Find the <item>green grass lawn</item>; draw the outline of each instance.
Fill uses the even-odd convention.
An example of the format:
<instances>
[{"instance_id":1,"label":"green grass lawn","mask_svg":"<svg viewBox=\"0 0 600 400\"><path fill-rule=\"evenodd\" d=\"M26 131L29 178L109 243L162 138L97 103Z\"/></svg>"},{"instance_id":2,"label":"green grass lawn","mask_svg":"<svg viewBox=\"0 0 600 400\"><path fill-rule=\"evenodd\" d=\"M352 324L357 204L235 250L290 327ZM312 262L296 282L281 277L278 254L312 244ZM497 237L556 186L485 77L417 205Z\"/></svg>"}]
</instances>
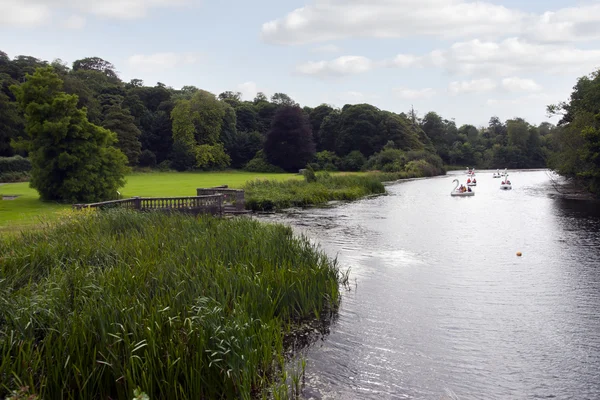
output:
<instances>
[{"instance_id":1,"label":"green grass lawn","mask_svg":"<svg viewBox=\"0 0 600 400\"><path fill-rule=\"evenodd\" d=\"M194 172L186 173L168 172L134 173L127 176L127 182L124 188L120 189L122 196L127 197L137 196L151 197L196 196L196 188L226 185L232 188L241 188L246 182L257 179L282 180L302 178L296 174L267 174L238 171L226 171L224 172ZM0 185L0 195L19 195L15 200L0 200L0 232L15 231L25 227L39 224L44 220L51 220L60 215L60 211L68 210L72 207L67 204L48 203L40 201L36 190L29 188L29 182Z\"/></svg>"}]
</instances>

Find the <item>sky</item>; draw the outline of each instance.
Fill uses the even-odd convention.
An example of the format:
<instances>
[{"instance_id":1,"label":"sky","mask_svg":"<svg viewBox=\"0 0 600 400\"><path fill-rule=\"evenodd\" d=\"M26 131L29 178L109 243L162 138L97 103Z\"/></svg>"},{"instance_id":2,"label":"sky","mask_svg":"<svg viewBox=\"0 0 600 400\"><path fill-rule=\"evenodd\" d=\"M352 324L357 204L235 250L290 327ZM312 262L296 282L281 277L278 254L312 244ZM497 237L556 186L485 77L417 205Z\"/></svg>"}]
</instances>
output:
<instances>
[{"instance_id":1,"label":"sky","mask_svg":"<svg viewBox=\"0 0 600 400\"><path fill-rule=\"evenodd\" d=\"M303 106L316 106L325 102L339 108L345 104L368 103L393 112L406 112L413 107L421 117L430 110L458 123L485 126L493 115L503 120L519 116L534 124L557 121L546 116L546 105L568 100L577 79L600 68L600 0L488 0L165 0L0 0L0 49L10 56L28 55L50 61L60 59L68 64L85 57L100 57L114 64L122 80L142 79L147 86L160 82L175 88L192 85L217 94L225 90L240 91L245 100L252 100L259 90L270 96L277 92L286 93Z\"/></svg>"}]
</instances>

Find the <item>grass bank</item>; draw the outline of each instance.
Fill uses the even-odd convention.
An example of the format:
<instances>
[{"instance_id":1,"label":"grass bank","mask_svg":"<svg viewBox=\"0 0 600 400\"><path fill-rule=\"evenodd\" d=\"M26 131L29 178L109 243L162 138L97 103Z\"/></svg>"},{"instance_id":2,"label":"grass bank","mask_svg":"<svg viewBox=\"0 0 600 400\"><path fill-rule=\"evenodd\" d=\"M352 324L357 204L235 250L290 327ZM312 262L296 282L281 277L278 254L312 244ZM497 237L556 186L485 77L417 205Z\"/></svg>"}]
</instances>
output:
<instances>
[{"instance_id":1,"label":"grass bank","mask_svg":"<svg viewBox=\"0 0 600 400\"><path fill-rule=\"evenodd\" d=\"M369 195L385 193L385 188L376 174L346 175L331 175L327 173L318 173L314 181L300 180L275 181L271 180L257 180L247 183L244 187L246 194L246 208L257 211L265 211L313 205L320 205L333 200L355 200Z\"/></svg>"},{"instance_id":2,"label":"grass bank","mask_svg":"<svg viewBox=\"0 0 600 400\"><path fill-rule=\"evenodd\" d=\"M334 263L305 239L293 236L290 228L279 225L267 225L247 219L192 218L179 215L170 216L158 213L134 213L115 210L94 215L87 213L44 228L0 241L0 399L19 387L30 387L27 393L37 395L40 399L65 398L131 399L137 386L153 399L250 398L277 381L279 367L283 364L283 337L293 323L329 313L338 303L340 275Z\"/></svg>"},{"instance_id":3,"label":"grass bank","mask_svg":"<svg viewBox=\"0 0 600 400\"><path fill-rule=\"evenodd\" d=\"M126 186L120 191L124 197L141 196L151 197L192 196L196 194L196 188L223 185L228 185L233 188L241 188L246 182L257 179L267 179L275 181L294 179L301 179L299 175L289 174L254 173L239 171L228 171L224 172L166 172L134 173L126 177ZM15 200L0 200L0 232L15 231L20 229L39 225L42 220L55 219L60 215L60 211L70 209L70 205L41 201L37 192L29 187L27 182L0 185L0 195L18 195Z\"/></svg>"}]
</instances>

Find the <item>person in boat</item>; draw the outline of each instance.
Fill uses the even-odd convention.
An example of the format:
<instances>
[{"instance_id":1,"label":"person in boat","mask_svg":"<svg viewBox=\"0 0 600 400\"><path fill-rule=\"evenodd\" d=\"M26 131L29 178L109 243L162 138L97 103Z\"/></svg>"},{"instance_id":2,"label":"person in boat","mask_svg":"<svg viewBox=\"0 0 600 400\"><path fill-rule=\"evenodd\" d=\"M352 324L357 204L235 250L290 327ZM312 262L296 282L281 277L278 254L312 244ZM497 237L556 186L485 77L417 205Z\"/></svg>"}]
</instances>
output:
<instances>
[{"instance_id":1,"label":"person in boat","mask_svg":"<svg viewBox=\"0 0 600 400\"><path fill-rule=\"evenodd\" d=\"M469 186L468 191L468 192L472 192L472 190Z\"/></svg>"},{"instance_id":2,"label":"person in boat","mask_svg":"<svg viewBox=\"0 0 600 400\"><path fill-rule=\"evenodd\" d=\"M467 181L467 183L471 183L471 179L469 178Z\"/></svg>"},{"instance_id":3,"label":"person in boat","mask_svg":"<svg viewBox=\"0 0 600 400\"><path fill-rule=\"evenodd\" d=\"M476 183L476 178L474 178L473 181L473 183Z\"/></svg>"}]
</instances>

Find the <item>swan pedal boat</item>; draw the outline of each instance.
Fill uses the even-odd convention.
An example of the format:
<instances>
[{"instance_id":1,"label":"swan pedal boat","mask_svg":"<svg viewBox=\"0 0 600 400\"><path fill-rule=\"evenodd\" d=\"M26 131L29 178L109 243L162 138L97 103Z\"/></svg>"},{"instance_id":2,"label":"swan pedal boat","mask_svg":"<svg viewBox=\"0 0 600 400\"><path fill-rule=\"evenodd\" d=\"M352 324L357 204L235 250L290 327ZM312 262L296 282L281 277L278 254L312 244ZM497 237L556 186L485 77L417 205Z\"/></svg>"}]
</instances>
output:
<instances>
[{"instance_id":1,"label":"swan pedal boat","mask_svg":"<svg viewBox=\"0 0 600 400\"><path fill-rule=\"evenodd\" d=\"M453 182L456 182L456 186L455 187L451 192L451 196L456 197L465 197L474 196L475 194L476 193L472 191L470 192L468 191L462 192L458 190L459 185L459 181L458 179L454 179Z\"/></svg>"},{"instance_id":2,"label":"swan pedal boat","mask_svg":"<svg viewBox=\"0 0 600 400\"><path fill-rule=\"evenodd\" d=\"M510 184L502 184L500 187L501 190L510 190L512 189L512 185Z\"/></svg>"},{"instance_id":3,"label":"swan pedal boat","mask_svg":"<svg viewBox=\"0 0 600 400\"><path fill-rule=\"evenodd\" d=\"M501 178L501 175L499 174L494 173L493 178Z\"/></svg>"},{"instance_id":4,"label":"swan pedal boat","mask_svg":"<svg viewBox=\"0 0 600 400\"><path fill-rule=\"evenodd\" d=\"M466 192L452 191L451 194L451 196L459 197L463 197L474 196L475 194L476 193L472 191L470 192Z\"/></svg>"}]
</instances>

